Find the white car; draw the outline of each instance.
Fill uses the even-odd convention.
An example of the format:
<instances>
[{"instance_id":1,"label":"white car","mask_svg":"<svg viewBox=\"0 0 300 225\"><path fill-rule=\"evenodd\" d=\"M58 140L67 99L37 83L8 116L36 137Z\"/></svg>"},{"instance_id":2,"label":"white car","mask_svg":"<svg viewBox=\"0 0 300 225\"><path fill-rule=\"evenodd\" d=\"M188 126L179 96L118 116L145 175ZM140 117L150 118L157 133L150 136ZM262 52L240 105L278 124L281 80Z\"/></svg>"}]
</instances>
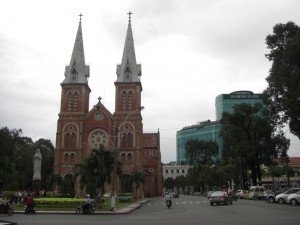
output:
<instances>
[{"instance_id":1,"label":"white car","mask_svg":"<svg viewBox=\"0 0 300 225\"><path fill-rule=\"evenodd\" d=\"M287 203L287 199L289 195L296 193L300 191L300 188L293 188L291 189L290 189L280 194L276 195L275 200L277 202L280 204Z\"/></svg>"},{"instance_id":2,"label":"white car","mask_svg":"<svg viewBox=\"0 0 300 225\"><path fill-rule=\"evenodd\" d=\"M238 190L236 191L236 195L239 199L243 199L244 197L244 191L242 190Z\"/></svg>"},{"instance_id":3,"label":"white car","mask_svg":"<svg viewBox=\"0 0 300 225\"><path fill-rule=\"evenodd\" d=\"M300 191L296 192L298 193L290 194L287 198L287 203L289 203L294 206L298 204L300 204Z\"/></svg>"}]
</instances>

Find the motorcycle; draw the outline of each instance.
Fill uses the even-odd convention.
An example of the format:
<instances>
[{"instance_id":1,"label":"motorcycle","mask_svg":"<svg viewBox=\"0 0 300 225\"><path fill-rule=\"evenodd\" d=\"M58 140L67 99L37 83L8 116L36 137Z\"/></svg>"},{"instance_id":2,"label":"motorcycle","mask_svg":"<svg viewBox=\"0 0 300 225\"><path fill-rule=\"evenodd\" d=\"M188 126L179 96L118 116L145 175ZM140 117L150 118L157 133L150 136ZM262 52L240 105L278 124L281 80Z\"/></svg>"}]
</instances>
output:
<instances>
[{"instance_id":1,"label":"motorcycle","mask_svg":"<svg viewBox=\"0 0 300 225\"><path fill-rule=\"evenodd\" d=\"M166 205L169 209L171 207L172 203L172 201L170 200L166 200Z\"/></svg>"},{"instance_id":2,"label":"motorcycle","mask_svg":"<svg viewBox=\"0 0 300 225\"><path fill-rule=\"evenodd\" d=\"M4 204L0 206L0 213L3 214L9 214L7 215L11 216L15 213L14 212L13 208L12 208L10 203L8 202L4 203Z\"/></svg>"},{"instance_id":3,"label":"motorcycle","mask_svg":"<svg viewBox=\"0 0 300 225\"><path fill-rule=\"evenodd\" d=\"M84 203L79 203L81 204L77 207L76 212L76 214L94 214L95 209L93 205L87 205Z\"/></svg>"},{"instance_id":4,"label":"motorcycle","mask_svg":"<svg viewBox=\"0 0 300 225\"><path fill-rule=\"evenodd\" d=\"M25 205L25 214L35 214L36 210L35 212L35 204L33 205Z\"/></svg>"}]
</instances>

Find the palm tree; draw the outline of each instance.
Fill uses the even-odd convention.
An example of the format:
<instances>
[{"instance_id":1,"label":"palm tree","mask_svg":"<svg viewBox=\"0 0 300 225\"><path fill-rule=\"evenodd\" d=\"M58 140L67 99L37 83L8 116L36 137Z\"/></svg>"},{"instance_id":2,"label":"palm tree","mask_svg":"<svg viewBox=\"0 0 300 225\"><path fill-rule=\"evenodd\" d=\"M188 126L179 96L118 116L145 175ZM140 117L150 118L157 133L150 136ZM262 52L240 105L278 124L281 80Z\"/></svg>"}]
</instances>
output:
<instances>
[{"instance_id":1,"label":"palm tree","mask_svg":"<svg viewBox=\"0 0 300 225\"><path fill-rule=\"evenodd\" d=\"M133 178L132 174L126 173L125 172L122 176L121 182L122 186L122 192L132 192L133 190L132 191Z\"/></svg>"},{"instance_id":2,"label":"palm tree","mask_svg":"<svg viewBox=\"0 0 300 225\"><path fill-rule=\"evenodd\" d=\"M84 160L83 164L78 164L75 166L76 176L80 176L80 187L82 190L85 186L87 192L94 196L96 195L96 189L99 188L100 190L99 196L103 196L104 186L105 182L110 183L112 180L112 176L114 161L114 156L113 152L105 150L104 146L101 145L99 150L93 149L90 156ZM120 163L121 162L117 161L117 174L120 178L122 173Z\"/></svg>"}]
</instances>

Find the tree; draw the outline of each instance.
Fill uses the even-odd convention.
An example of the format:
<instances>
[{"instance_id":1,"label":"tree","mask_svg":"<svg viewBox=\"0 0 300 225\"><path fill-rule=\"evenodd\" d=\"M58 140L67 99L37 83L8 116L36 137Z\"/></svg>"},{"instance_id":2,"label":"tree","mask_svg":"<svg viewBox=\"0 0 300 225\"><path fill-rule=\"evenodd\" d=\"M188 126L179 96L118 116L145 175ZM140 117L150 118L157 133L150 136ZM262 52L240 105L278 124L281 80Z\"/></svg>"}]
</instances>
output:
<instances>
[{"instance_id":1,"label":"tree","mask_svg":"<svg viewBox=\"0 0 300 225\"><path fill-rule=\"evenodd\" d=\"M85 186L87 192L94 196L96 195L96 189L99 188L101 197L103 195L104 187L105 182L110 183L112 179L111 175L113 171L114 159L114 153L110 151L105 150L104 146L101 145L99 150L93 149L90 156L86 158L82 164L76 164L75 169L76 177L80 175L80 186L82 190ZM119 161L117 161L117 174L120 178L122 176L121 165Z\"/></svg>"},{"instance_id":2,"label":"tree","mask_svg":"<svg viewBox=\"0 0 300 225\"><path fill-rule=\"evenodd\" d=\"M170 177L164 180L164 186L166 189L167 190L173 190L174 186L174 179L171 177Z\"/></svg>"},{"instance_id":3,"label":"tree","mask_svg":"<svg viewBox=\"0 0 300 225\"><path fill-rule=\"evenodd\" d=\"M272 123L280 128L280 129L287 123L291 132L299 138L300 138L300 63L300 27L292 22L287 22L289 23L275 25L273 29L273 34L267 35L266 40L267 48L270 49L270 53L265 55L272 63L269 75L266 79L268 86L264 92L265 96L264 102L270 108L270 116Z\"/></svg>"},{"instance_id":4,"label":"tree","mask_svg":"<svg viewBox=\"0 0 300 225\"><path fill-rule=\"evenodd\" d=\"M194 165L194 167L189 170L188 175L188 180L193 183L194 187L202 189L202 191L205 191L205 185L211 186L211 177L212 167L215 161L218 154L218 146L216 142L212 141L207 141L195 139L190 139L192 140L187 141L185 148L186 148L186 158L190 165Z\"/></svg>"},{"instance_id":5,"label":"tree","mask_svg":"<svg viewBox=\"0 0 300 225\"><path fill-rule=\"evenodd\" d=\"M32 186L33 166L32 160L35 152L38 147L41 151L43 156L42 169L42 182L43 188L49 190L53 188L46 185L46 179L52 175L53 171L54 148L50 140L40 139L34 143L31 138L22 136L22 129L14 129L10 130L6 127L0 129L0 162L1 172L10 171L10 173L6 173L5 175L1 176L0 183L0 189L14 190L23 189L30 190Z\"/></svg>"},{"instance_id":6,"label":"tree","mask_svg":"<svg viewBox=\"0 0 300 225\"><path fill-rule=\"evenodd\" d=\"M217 143L212 141L196 140L193 139L186 142L186 158L190 165L211 165L214 161L214 160L218 153L218 147Z\"/></svg>"},{"instance_id":7,"label":"tree","mask_svg":"<svg viewBox=\"0 0 300 225\"><path fill-rule=\"evenodd\" d=\"M220 133L223 140L223 159L228 161L228 159L236 159L240 165L242 188L247 188L247 171L251 170L252 185L257 185L257 182L261 180L260 164L270 164L274 158L281 154L280 151L284 151L284 147L287 141L282 135L280 139L278 135L274 135L275 128L270 124L268 115L265 111L265 108L259 103L252 105L242 103L234 106L234 112L231 114L227 113L223 113L221 122L222 126Z\"/></svg>"}]
</instances>

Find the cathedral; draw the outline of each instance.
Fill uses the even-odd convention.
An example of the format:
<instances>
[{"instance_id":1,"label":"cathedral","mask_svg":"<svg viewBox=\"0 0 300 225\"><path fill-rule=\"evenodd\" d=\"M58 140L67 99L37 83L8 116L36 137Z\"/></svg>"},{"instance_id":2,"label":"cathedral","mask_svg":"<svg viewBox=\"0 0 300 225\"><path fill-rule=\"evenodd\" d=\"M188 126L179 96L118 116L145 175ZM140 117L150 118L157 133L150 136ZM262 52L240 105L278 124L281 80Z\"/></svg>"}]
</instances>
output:
<instances>
[{"instance_id":1,"label":"cathedral","mask_svg":"<svg viewBox=\"0 0 300 225\"><path fill-rule=\"evenodd\" d=\"M160 133L143 133L142 112L143 107L141 94L143 90L140 78L142 74L141 65L136 62L135 52L131 21L131 13L129 12L129 18L121 64L117 65L115 85L115 110L112 114L101 102L101 97L90 110L89 105L89 97L91 90L88 83L90 75L90 71L89 66L85 64L84 50L81 18L79 23L74 46L69 65L65 67L65 77L61 84L61 102L57 125L55 154L54 165L54 174L60 175L64 178L74 178L74 166L79 163L82 163L84 159L90 155L93 149L99 149L102 144L107 151L114 151L117 161L121 162L121 167L123 174L131 174L137 172L144 174L145 181L138 190L134 194L136 198L159 196L162 194L162 168L160 148ZM104 192L111 192L114 188L117 194L121 192L128 192L122 183L118 176L114 185L110 184L106 184ZM77 179L74 183L74 190L77 195L82 194Z\"/></svg>"}]
</instances>

